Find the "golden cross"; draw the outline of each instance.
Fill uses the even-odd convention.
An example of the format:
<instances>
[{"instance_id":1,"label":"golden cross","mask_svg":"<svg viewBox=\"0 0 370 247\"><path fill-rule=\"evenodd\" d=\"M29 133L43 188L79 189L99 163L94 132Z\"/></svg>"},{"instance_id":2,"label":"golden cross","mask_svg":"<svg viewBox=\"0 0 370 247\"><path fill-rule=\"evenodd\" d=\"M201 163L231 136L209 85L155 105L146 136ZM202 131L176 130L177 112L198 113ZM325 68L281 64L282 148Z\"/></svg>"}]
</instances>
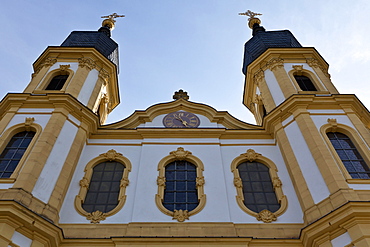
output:
<instances>
[{"instance_id":1,"label":"golden cross","mask_svg":"<svg viewBox=\"0 0 370 247\"><path fill-rule=\"evenodd\" d=\"M261 15L263 14L253 12L249 10L248 11L243 13L239 13L239 15L245 15L249 17L248 20L252 19L253 18L257 15Z\"/></svg>"},{"instance_id":2,"label":"golden cross","mask_svg":"<svg viewBox=\"0 0 370 247\"><path fill-rule=\"evenodd\" d=\"M112 21L115 22L114 18L123 17L125 17L125 15L118 15L117 13L113 13L113 14L107 16L103 16L100 18L107 18Z\"/></svg>"}]
</instances>

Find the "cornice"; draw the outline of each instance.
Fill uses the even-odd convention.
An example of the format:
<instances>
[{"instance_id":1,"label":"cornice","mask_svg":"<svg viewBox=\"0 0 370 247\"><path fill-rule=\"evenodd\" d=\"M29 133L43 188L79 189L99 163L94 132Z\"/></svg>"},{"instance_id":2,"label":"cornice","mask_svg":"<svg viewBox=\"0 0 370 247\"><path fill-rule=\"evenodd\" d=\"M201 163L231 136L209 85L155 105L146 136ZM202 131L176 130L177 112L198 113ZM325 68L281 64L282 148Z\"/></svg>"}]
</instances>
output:
<instances>
[{"instance_id":1,"label":"cornice","mask_svg":"<svg viewBox=\"0 0 370 247\"><path fill-rule=\"evenodd\" d=\"M101 127L107 129L135 128L142 124L147 122L151 122L157 116L162 114L166 114L180 110L189 111L189 112L206 116L210 121L220 124L224 126L228 129L259 129L260 127L255 125L249 124L235 118L225 111L218 111L211 107L207 105L193 102L182 99L178 100L154 105L150 107L143 111L135 111L132 115L125 119L116 123L115 123Z\"/></svg>"},{"instance_id":2,"label":"cornice","mask_svg":"<svg viewBox=\"0 0 370 247\"><path fill-rule=\"evenodd\" d=\"M8 93L3 99L0 103L0 115L1 119L8 110L15 106L19 108L51 108L49 109L63 108L70 114L80 121L88 125L87 131L93 134L97 130L99 122L98 117L89 109L72 96L68 94L59 93L43 94L16 93L15 93Z\"/></svg>"},{"instance_id":3,"label":"cornice","mask_svg":"<svg viewBox=\"0 0 370 247\"><path fill-rule=\"evenodd\" d=\"M268 114L265 118L262 126L266 129L268 133L274 133L274 129L276 121L281 121L292 115L293 111L301 111L308 114L307 109L320 109L324 110L339 109L347 109L345 110L351 109L353 113L357 115L366 126L370 126L370 113L367 109L361 102L354 94L342 94L320 95L319 96L312 94L295 94L290 97Z\"/></svg>"}]
</instances>

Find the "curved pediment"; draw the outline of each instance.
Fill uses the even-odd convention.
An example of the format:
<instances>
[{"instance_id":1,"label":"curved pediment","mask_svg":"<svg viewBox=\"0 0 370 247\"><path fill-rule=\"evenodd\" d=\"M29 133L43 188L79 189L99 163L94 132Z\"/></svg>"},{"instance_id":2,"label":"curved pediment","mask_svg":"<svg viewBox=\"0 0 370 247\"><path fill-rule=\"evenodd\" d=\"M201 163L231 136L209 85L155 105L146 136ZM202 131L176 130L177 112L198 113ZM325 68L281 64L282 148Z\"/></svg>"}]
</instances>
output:
<instances>
[{"instance_id":1,"label":"curved pediment","mask_svg":"<svg viewBox=\"0 0 370 247\"><path fill-rule=\"evenodd\" d=\"M204 104L191 102L183 99L179 99L171 102L157 104L150 107L143 111L136 111L131 115L125 119L115 123L103 126L101 128L118 129L152 128L165 128L162 121L167 114L179 111L185 111L196 115L200 120L200 124L197 128L215 128L238 129L260 129L260 127L255 125L249 124L239 120L232 116L227 111L216 111L214 108Z\"/></svg>"}]
</instances>

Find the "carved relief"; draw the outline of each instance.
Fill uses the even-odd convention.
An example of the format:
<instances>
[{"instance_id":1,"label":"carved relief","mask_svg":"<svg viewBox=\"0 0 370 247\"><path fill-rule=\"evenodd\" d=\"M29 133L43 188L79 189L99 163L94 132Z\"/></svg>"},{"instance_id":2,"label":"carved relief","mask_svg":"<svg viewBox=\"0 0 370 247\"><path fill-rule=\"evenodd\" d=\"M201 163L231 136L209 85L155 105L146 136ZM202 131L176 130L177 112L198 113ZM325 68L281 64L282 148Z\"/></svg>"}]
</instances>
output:
<instances>
[{"instance_id":1,"label":"carved relief","mask_svg":"<svg viewBox=\"0 0 370 247\"><path fill-rule=\"evenodd\" d=\"M243 156L250 162L251 162L257 159L262 155L258 153L257 153L252 149L248 149L246 153L240 154Z\"/></svg>"},{"instance_id":2,"label":"carved relief","mask_svg":"<svg viewBox=\"0 0 370 247\"><path fill-rule=\"evenodd\" d=\"M187 156L193 154L189 151L185 151L184 148L180 147L175 151L170 152L170 155L173 155L176 159L180 160L184 160Z\"/></svg>"},{"instance_id":3,"label":"carved relief","mask_svg":"<svg viewBox=\"0 0 370 247\"><path fill-rule=\"evenodd\" d=\"M303 65L294 65L292 66L294 70L294 74L300 76L302 75L303 71Z\"/></svg>"},{"instance_id":4,"label":"carved relief","mask_svg":"<svg viewBox=\"0 0 370 247\"><path fill-rule=\"evenodd\" d=\"M271 223L272 221L276 221L277 219L276 215L268 210L266 209L264 210L263 210L258 213L257 220L262 221L265 223Z\"/></svg>"},{"instance_id":5,"label":"carved relief","mask_svg":"<svg viewBox=\"0 0 370 247\"><path fill-rule=\"evenodd\" d=\"M282 182L281 181L278 177L273 177L275 178L272 178L273 187L276 188L278 188L282 186Z\"/></svg>"},{"instance_id":6,"label":"carved relief","mask_svg":"<svg viewBox=\"0 0 370 247\"><path fill-rule=\"evenodd\" d=\"M237 177L238 178L234 178L234 186L238 188L242 188L243 185L242 182L241 178Z\"/></svg>"},{"instance_id":7,"label":"carved relief","mask_svg":"<svg viewBox=\"0 0 370 247\"><path fill-rule=\"evenodd\" d=\"M258 85L263 81L265 77L264 72L263 70L261 70L257 71L254 75L254 82L257 86Z\"/></svg>"},{"instance_id":8,"label":"carved relief","mask_svg":"<svg viewBox=\"0 0 370 247\"><path fill-rule=\"evenodd\" d=\"M44 66L50 66L54 65L57 61L57 59L48 57L49 58L47 58L42 62L44 63L41 63L39 67L37 67L35 71L32 75L32 77L35 77Z\"/></svg>"},{"instance_id":9,"label":"carved relief","mask_svg":"<svg viewBox=\"0 0 370 247\"><path fill-rule=\"evenodd\" d=\"M26 131L31 131L31 126L35 119L32 117L30 118L25 118L25 127Z\"/></svg>"},{"instance_id":10,"label":"carved relief","mask_svg":"<svg viewBox=\"0 0 370 247\"><path fill-rule=\"evenodd\" d=\"M164 179L166 178L162 176L158 176L157 181L157 185L160 186L165 186L166 179Z\"/></svg>"},{"instance_id":11,"label":"carved relief","mask_svg":"<svg viewBox=\"0 0 370 247\"><path fill-rule=\"evenodd\" d=\"M330 77L330 75L327 70L317 59L311 58L307 58L306 61L309 66L313 68L319 68L329 79Z\"/></svg>"},{"instance_id":12,"label":"carved relief","mask_svg":"<svg viewBox=\"0 0 370 247\"><path fill-rule=\"evenodd\" d=\"M83 68L84 67L88 68L90 70L94 69L96 66L96 64L92 59L88 58L80 58L78 59L79 65L79 67Z\"/></svg>"},{"instance_id":13,"label":"carved relief","mask_svg":"<svg viewBox=\"0 0 370 247\"><path fill-rule=\"evenodd\" d=\"M99 222L106 219L106 214L101 212L102 211L97 210L97 211L90 213L86 216L86 219L91 221L90 222L95 224L97 223L101 223Z\"/></svg>"},{"instance_id":14,"label":"carved relief","mask_svg":"<svg viewBox=\"0 0 370 247\"><path fill-rule=\"evenodd\" d=\"M280 58L275 58L271 59L267 64L267 67L272 71L273 71L278 68L282 68L284 64L284 60Z\"/></svg>"},{"instance_id":15,"label":"carved relief","mask_svg":"<svg viewBox=\"0 0 370 247\"><path fill-rule=\"evenodd\" d=\"M102 69L99 71L99 75L98 75L100 79L102 79L104 81L104 85L106 85L108 82L109 78L109 74L106 70Z\"/></svg>"},{"instance_id":16,"label":"carved relief","mask_svg":"<svg viewBox=\"0 0 370 247\"><path fill-rule=\"evenodd\" d=\"M84 178L80 180L79 185L82 187L88 188L89 186L89 181L85 176Z\"/></svg>"},{"instance_id":17,"label":"carved relief","mask_svg":"<svg viewBox=\"0 0 370 247\"><path fill-rule=\"evenodd\" d=\"M327 122L328 122L331 127L331 129L334 133L336 131L338 124L336 119L334 118L328 118Z\"/></svg>"},{"instance_id":18,"label":"carved relief","mask_svg":"<svg viewBox=\"0 0 370 247\"><path fill-rule=\"evenodd\" d=\"M188 210L183 210L179 209L181 210L174 210L174 214L172 219L177 219L179 223L180 222L184 222L187 219L189 219L189 215Z\"/></svg>"},{"instance_id":19,"label":"carved relief","mask_svg":"<svg viewBox=\"0 0 370 247\"><path fill-rule=\"evenodd\" d=\"M196 186L199 187L204 185L205 183L204 176L200 177L197 177L196 180Z\"/></svg>"},{"instance_id":20,"label":"carved relief","mask_svg":"<svg viewBox=\"0 0 370 247\"><path fill-rule=\"evenodd\" d=\"M105 153L99 155L100 157L104 157L105 158L109 161L112 161L117 160L117 159L122 157L122 154L117 152L113 149L110 150Z\"/></svg>"},{"instance_id":21,"label":"carved relief","mask_svg":"<svg viewBox=\"0 0 370 247\"><path fill-rule=\"evenodd\" d=\"M69 69L70 67L70 65L60 65L60 69L61 71L65 71Z\"/></svg>"}]
</instances>

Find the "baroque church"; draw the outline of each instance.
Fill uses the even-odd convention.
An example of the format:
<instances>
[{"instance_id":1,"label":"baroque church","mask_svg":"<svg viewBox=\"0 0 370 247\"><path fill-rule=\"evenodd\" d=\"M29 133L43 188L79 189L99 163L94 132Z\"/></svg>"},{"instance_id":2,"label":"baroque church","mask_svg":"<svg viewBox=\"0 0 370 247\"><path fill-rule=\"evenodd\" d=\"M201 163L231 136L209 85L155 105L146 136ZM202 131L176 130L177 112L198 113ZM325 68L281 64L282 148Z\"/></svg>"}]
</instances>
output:
<instances>
[{"instance_id":1,"label":"baroque church","mask_svg":"<svg viewBox=\"0 0 370 247\"><path fill-rule=\"evenodd\" d=\"M327 63L315 48L302 46L289 30L266 31L254 12L247 11L252 37L245 44L243 66L244 80L243 103L256 118L256 125L243 122L223 111L218 111L210 106L190 101L187 92L180 90L174 93L173 101L157 104L113 124L105 124L106 118L119 103L118 84L118 45L111 37L111 31L114 27L116 14L107 17L98 31L73 31L60 46L50 46L34 61L32 79L22 93L8 93L0 103L0 247L71 247L90 246L113 247L140 246L215 246L252 247L275 246L306 247L370 247L370 113L355 95L339 93L330 78Z\"/></svg>"}]
</instances>

